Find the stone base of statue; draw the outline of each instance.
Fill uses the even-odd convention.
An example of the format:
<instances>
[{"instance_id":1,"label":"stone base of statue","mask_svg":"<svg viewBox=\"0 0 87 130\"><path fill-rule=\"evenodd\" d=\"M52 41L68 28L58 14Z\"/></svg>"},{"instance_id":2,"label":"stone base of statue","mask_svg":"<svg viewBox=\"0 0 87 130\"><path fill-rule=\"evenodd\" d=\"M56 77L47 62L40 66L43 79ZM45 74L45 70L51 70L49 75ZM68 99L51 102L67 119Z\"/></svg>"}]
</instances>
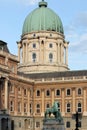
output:
<instances>
[{"instance_id":1,"label":"stone base of statue","mask_svg":"<svg viewBox=\"0 0 87 130\"><path fill-rule=\"evenodd\" d=\"M55 119L51 119L53 118L49 119L44 119L43 122L43 129L41 130L65 130L64 122L63 121L59 121Z\"/></svg>"},{"instance_id":2,"label":"stone base of statue","mask_svg":"<svg viewBox=\"0 0 87 130\"><path fill-rule=\"evenodd\" d=\"M54 102L53 106L52 107L47 109L45 112L45 116L43 122L43 129L41 130L65 130L65 128L62 116L61 117L61 113L58 109L59 103L58 102Z\"/></svg>"}]
</instances>

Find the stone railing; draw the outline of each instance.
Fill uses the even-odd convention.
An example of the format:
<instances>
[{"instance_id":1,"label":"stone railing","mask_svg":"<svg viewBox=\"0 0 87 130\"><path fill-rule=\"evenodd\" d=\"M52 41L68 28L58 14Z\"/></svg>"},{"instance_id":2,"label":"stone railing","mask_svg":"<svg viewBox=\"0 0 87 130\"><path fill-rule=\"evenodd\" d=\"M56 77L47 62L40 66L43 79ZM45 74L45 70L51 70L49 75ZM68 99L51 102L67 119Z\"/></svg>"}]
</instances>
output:
<instances>
[{"instance_id":1,"label":"stone railing","mask_svg":"<svg viewBox=\"0 0 87 130\"><path fill-rule=\"evenodd\" d=\"M78 81L83 80L87 80L87 76L73 76L71 77L65 77L51 78L45 78L39 79L35 79L36 82L48 82L52 81L52 82L65 81L73 81L80 80Z\"/></svg>"}]
</instances>

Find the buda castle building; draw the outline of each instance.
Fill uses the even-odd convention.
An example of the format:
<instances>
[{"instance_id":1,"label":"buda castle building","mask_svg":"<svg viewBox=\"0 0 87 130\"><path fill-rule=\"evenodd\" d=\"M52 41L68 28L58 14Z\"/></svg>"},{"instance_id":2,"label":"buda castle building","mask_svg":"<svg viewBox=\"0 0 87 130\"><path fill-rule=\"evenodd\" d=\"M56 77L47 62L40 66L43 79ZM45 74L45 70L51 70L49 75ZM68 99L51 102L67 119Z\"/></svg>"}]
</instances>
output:
<instances>
[{"instance_id":1,"label":"buda castle building","mask_svg":"<svg viewBox=\"0 0 87 130\"><path fill-rule=\"evenodd\" d=\"M73 71L69 69L68 64L68 49L69 43L65 39L63 25L60 18L54 11L47 7L47 3L43 0L39 3L39 7L34 10L25 18L22 30L21 40L17 42L18 50L18 56L11 54L6 43L0 39L0 130L42 130L43 126L43 120L46 109L51 107L55 101L59 102L58 110L60 111L63 117L66 130L75 130L75 114L78 110L79 118L79 130L87 130L87 70L83 70Z\"/></svg>"}]
</instances>

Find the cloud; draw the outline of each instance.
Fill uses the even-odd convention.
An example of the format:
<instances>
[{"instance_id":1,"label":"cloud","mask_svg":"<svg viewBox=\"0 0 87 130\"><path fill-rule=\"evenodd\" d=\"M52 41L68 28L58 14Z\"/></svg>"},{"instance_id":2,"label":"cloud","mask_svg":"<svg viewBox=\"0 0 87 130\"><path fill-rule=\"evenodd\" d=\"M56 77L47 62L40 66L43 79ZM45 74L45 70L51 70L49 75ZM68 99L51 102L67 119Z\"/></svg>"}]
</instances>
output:
<instances>
[{"instance_id":1,"label":"cloud","mask_svg":"<svg viewBox=\"0 0 87 130\"><path fill-rule=\"evenodd\" d=\"M33 5L39 2L41 0L16 0L25 5Z\"/></svg>"},{"instance_id":2,"label":"cloud","mask_svg":"<svg viewBox=\"0 0 87 130\"><path fill-rule=\"evenodd\" d=\"M73 22L74 26L79 27L87 27L87 12L82 12L78 13L75 17L75 19L74 22L75 20L74 24Z\"/></svg>"},{"instance_id":3,"label":"cloud","mask_svg":"<svg viewBox=\"0 0 87 130\"><path fill-rule=\"evenodd\" d=\"M87 53L87 12L81 12L78 14L73 18L71 23L67 26L65 26L65 35L67 40L70 41L69 47L71 52L74 53L72 52L76 53L80 52L78 53Z\"/></svg>"},{"instance_id":4,"label":"cloud","mask_svg":"<svg viewBox=\"0 0 87 130\"><path fill-rule=\"evenodd\" d=\"M14 3L19 4L30 6L28 5L33 5L39 2L41 0L6 0L8 1L4 0L1 0L0 2L2 3L6 3L7 1L7 5L9 2L10 4L12 3L16 4Z\"/></svg>"}]
</instances>

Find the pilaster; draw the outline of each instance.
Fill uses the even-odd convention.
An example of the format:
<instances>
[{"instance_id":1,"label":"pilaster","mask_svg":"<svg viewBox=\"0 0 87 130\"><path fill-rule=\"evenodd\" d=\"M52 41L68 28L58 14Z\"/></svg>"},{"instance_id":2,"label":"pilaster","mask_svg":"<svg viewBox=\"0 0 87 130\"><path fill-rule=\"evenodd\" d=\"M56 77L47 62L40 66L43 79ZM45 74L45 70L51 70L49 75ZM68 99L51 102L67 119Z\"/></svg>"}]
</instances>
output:
<instances>
[{"instance_id":1,"label":"pilaster","mask_svg":"<svg viewBox=\"0 0 87 130\"><path fill-rule=\"evenodd\" d=\"M62 116L66 115L65 114L65 108L64 95L65 89L63 87L62 89Z\"/></svg>"},{"instance_id":2,"label":"pilaster","mask_svg":"<svg viewBox=\"0 0 87 130\"><path fill-rule=\"evenodd\" d=\"M5 109L8 109L8 78L6 78L5 81Z\"/></svg>"},{"instance_id":3,"label":"pilaster","mask_svg":"<svg viewBox=\"0 0 87 130\"><path fill-rule=\"evenodd\" d=\"M42 111L41 109L42 113L41 111L43 117L44 115L44 107L45 109L44 104L44 89L41 90L42 98Z\"/></svg>"},{"instance_id":4,"label":"pilaster","mask_svg":"<svg viewBox=\"0 0 87 130\"><path fill-rule=\"evenodd\" d=\"M75 101L75 96L76 98L75 93L75 88L73 88L72 91L72 113L75 113L76 112Z\"/></svg>"}]
</instances>

